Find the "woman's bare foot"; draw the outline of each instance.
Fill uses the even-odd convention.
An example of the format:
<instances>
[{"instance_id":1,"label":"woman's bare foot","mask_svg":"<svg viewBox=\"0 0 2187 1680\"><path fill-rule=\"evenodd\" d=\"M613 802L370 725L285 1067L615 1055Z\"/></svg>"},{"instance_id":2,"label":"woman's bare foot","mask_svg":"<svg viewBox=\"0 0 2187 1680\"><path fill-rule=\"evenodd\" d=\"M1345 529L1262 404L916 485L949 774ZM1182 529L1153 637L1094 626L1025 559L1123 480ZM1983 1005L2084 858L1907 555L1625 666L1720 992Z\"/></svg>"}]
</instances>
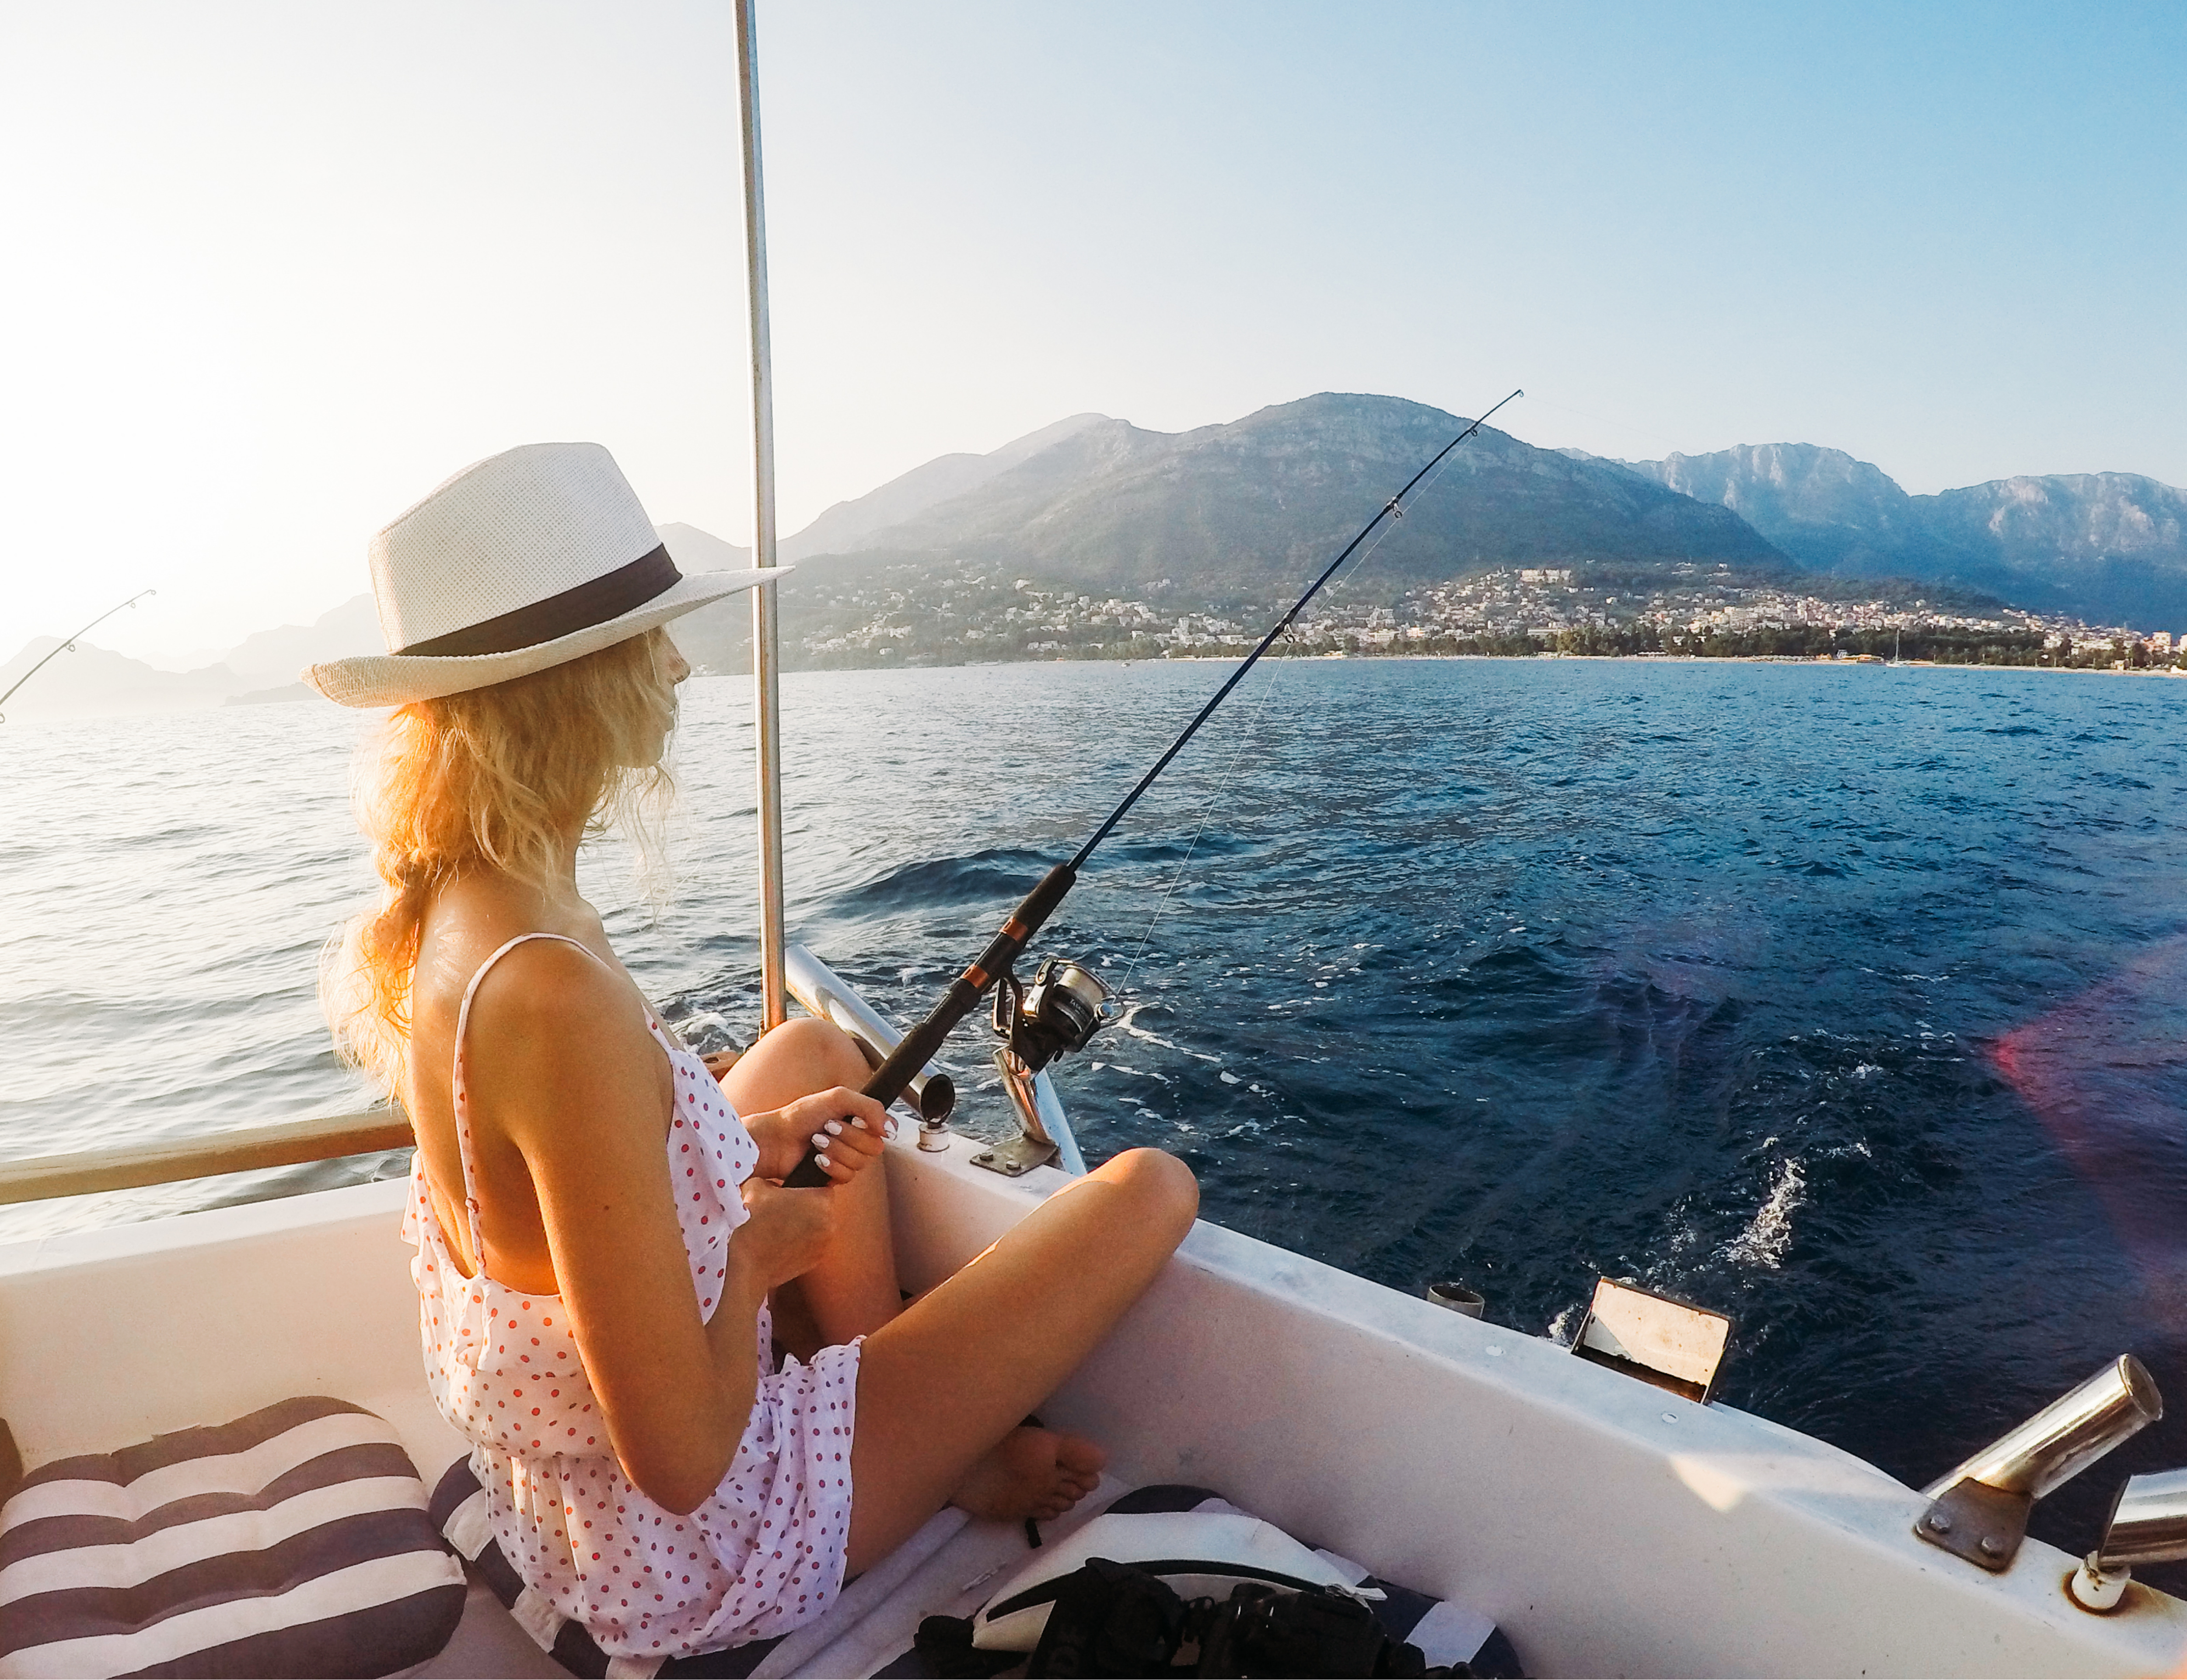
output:
<instances>
[{"instance_id":1,"label":"woman's bare foot","mask_svg":"<svg viewBox=\"0 0 2187 1680\"><path fill-rule=\"evenodd\" d=\"M1027 1425L1015 1430L977 1462L950 1497L950 1503L975 1517L1012 1521L1029 1517L1046 1522L1061 1514L1097 1486L1106 1454L1087 1438Z\"/></svg>"}]
</instances>

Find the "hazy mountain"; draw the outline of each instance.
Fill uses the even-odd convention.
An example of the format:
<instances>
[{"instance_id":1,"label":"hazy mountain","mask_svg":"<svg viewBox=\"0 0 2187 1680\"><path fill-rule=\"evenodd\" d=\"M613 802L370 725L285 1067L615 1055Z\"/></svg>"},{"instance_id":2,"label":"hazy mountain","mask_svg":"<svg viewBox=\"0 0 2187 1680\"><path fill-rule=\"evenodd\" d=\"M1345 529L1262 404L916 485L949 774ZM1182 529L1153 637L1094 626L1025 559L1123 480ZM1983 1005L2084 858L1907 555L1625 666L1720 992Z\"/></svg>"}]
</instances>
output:
<instances>
[{"instance_id":1,"label":"hazy mountain","mask_svg":"<svg viewBox=\"0 0 2187 1680\"><path fill-rule=\"evenodd\" d=\"M1681 492L1731 508L1788 554L1808 567L1847 576L1902 576L1989 590L2020 606L2150 629L2187 624L2187 493L2136 475L2114 474L2013 478L1929 496L1909 496L1881 470L1838 451L1805 444L1774 444L1627 464L1633 471Z\"/></svg>"},{"instance_id":2,"label":"hazy mountain","mask_svg":"<svg viewBox=\"0 0 2187 1680\"><path fill-rule=\"evenodd\" d=\"M219 706L228 696L250 687L222 664L186 673L166 672L115 652L79 640L73 652L64 652L46 665L3 707L10 719L77 715L110 715ZM48 635L34 638L0 668L0 692L5 692L61 643Z\"/></svg>"},{"instance_id":3,"label":"hazy mountain","mask_svg":"<svg viewBox=\"0 0 2187 1680\"><path fill-rule=\"evenodd\" d=\"M1141 596L1171 614L1280 604L1464 424L1459 418L1399 397L1324 393L1181 434L1155 433L1100 414L1076 414L983 455L947 454L827 511L781 546L801 567L782 587L785 646L832 617L885 610L887 601L948 593L940 619L1009 605L1017 586ZM1487 427L1453 454L1378 542L1360 587L1377 592L1509 566L1579 566L1650 589L1673 570L1736 573L1740 584L1797 579L1802 566L1840 578L1915 578L1923 590L1993 591L2016 604L2147 627L2187 626L2187 493L2145 478L2114 474L2014 479L1913 497L1876 467L1817 445L1774 444L1631 464L1532 447ZM124 711L292 696L302 666L382 648L370 596L358 595L308 625L258 632L206 670L171 674L92 648L55 661L10 708L20 711ZM751 605L743 593L678 620L672 633L695 665L720 671L748 669ZM748 567L751 552L684 523L658 531L686 573ZM0 688L54 643L44 638L0 669Z\"/></svg>"},{"instance_id":4,"label":"hazy mountain","mask_svg":"<svg viewBox=\"0 0 2187 1680\"><path fill-rule=\"evenodd\" d=\"M1118 424L1102 415L1088 413L1071 416L1037 430L986 454L952 453L938 457L859 497L833 504L804 529L778 544L781 558L790 562L812 554L850 552L873 545L873 537L934 505L965 493L1091 425Z\"/></svg>"},{"instance_id":5,"label":"hazy mountain","mask_svg":"<svg viewBox=\"0 0 2187 1680\"><path fill-rule=\"evenodd\" d=\"M1429 406L1387 396L1326 393L1262 410L1239 421L1174 435L1145 431L1117 419L1092 419L982 483L857 540L862 557L929 553L1000 564L1039 578L1094 588L1138 587L1167 577L1202 592L1305 581L1465 423ZM1376 572L1393 579L1438 578L1503 565L1614 564L1628 570L1692 562L1774 573L1793 570L1785 557L1729 510L1691 499L1614 464L1540 450L1486 427L1417 496L1375 553ZM786 588L784 599L826 587L837 562L814 560Z\"/></svg>"},{"instance_id":6,"label":"hazy mountain","mask_svg":"<svg viewBox=\"0 0 2187 1680\"><path fill-rule=\"evenodd\" d=\"M678 522L654 527L679 570L687 574L709 571L741 570L752 565L751 549L731 543L699 527Z\"/></svg>"},{"instance_id":7,"label":"hazy mountain","mask_svg":"<svg viewBox=\"0 0 2187 1680\"><path fill-rule=\"evenodd\" d=\"M242 680L244 687L253 689L281 687L295 683L305 666L335 659L385 651L372 595L366 592L324 613L310 626L286 626L255 633L225 654L221 661Z\"/></svg>"},{"instance_id":8,"label":"hazy mountain","mask_svg":"<svg viewBox=\"0 0 2187 1680\"><path fill-rule=\"evenodd\" d=\"M2187 492L2139 475L2107 473L2011 478L1913 499L1941 551L1978 556L1985 570L1965 574L2027 605L2075 613L2094 621L2178 631L2187 626Z\"/></svg>"},{"instance_id":9,"label":"hazy mountain","mask_svg":"<svg viewBox=\"0 0 2187 1680\"><path fill-rule=\"evenodd\" d=\"M1687 496L1729 507L1805 566L1844 576L1881 576L1904 572L1929 542L1909 497L1897 483L1878 469L1839 451L1802 443L1744 447L1696 457L1674 453L1662 461L1627 463L1633 469Z\"/></svg>"}]
</instances>

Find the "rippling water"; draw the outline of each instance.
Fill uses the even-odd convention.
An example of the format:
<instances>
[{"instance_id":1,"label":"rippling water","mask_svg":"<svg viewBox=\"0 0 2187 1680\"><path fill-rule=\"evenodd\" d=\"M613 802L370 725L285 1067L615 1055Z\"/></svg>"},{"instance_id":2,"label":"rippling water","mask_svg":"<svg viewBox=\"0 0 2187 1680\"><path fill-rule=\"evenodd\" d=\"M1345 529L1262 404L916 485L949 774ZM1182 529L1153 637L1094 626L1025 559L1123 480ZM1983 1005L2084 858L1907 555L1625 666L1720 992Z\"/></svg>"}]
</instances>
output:
<instances>
[{"instance_id":1,"label":"rippling water","mask_svg":"<svg viewBox=\"0 0 2187 1680\"><path fill-rule=\"evenodd\" d=\"M1042 943L1102 964L1127 1013L1057 1080L1090 1157L1145 1141L1183 1152L1202 1176L1208 1217L1400 1287L1456 1274L1488 1295L1492 1318L1538 1334L1568 1325L1599 1273L1628 1277L1732 1312L1738 1324L1723 1397L1840 1444L1917 1483L2123 1350L2138 1351L2178 1402L2187 1396L2186 829L2179 744L2187 683L2048 673L1633 662L1292 662L1257 676L1102 855ZM20 1156L329 1110L358 1095L328 1050L312 997L315 952L369 882L345 804L354 719L318 708L271 707L0 729L8 830L0 840L0 1148ZM790 929L888 1011L915 1014L1047 865L1069 852L1222 674L1215 666L1144 663L801 675L785 680ZM588 882L635 972L697 1039L752 1024L751 770L743 684L700 679L686 691L679 895L658 924L635 908L617 856L588 862ZM11 1211L0 1233L53 1229L395 1169L387 1158ZM2039 1509L2038 1531L2084 1548L2118 1472L2106 1465ZM2187 1429L2174 1420L2118 1455L2139 1469L2187 1462ZM975 1084L982 1050L965 1031L956 1058Z\"/></svg>"}]
</instances>

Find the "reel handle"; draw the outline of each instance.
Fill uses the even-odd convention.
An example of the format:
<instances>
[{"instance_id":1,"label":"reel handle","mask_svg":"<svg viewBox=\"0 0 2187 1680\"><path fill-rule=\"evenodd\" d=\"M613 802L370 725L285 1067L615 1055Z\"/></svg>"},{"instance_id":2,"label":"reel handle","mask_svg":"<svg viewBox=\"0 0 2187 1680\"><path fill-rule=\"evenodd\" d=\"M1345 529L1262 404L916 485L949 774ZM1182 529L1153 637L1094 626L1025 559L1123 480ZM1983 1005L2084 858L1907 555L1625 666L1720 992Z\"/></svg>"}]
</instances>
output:
<instances>
[{"instance_id":1,"label":"reel handle","mask_svg":"<svg viewBox=\"0 0 2187 1680\"><path fill-rule=\"evenodd\" d=\"M1056 865L1020 902L978 958L953 981L931 1013L906 1035L863 1087L863 1093L886 1106L902 1095L914 1076L934 1057L952 1031L977 1006L982 996L1017 957L1077 881L1077 870L1069 863ZM798 1166L783 1182L787 1188L821 1187L834 1183L817 1164L818 1150L809 1147Z\"/></svg>"}]
</instances>

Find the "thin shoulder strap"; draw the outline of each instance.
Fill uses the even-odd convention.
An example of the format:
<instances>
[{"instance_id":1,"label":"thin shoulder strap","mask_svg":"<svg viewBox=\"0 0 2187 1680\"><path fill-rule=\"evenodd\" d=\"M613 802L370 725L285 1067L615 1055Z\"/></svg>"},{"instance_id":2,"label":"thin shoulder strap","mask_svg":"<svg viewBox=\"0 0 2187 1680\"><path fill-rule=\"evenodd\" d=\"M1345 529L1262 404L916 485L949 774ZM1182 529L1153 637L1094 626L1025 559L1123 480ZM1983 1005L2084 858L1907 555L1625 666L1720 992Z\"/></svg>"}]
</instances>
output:
<instances>
[{"instance_id":1,"label":"thin shoulder strap","mask_svg":"<svg viewBox=\"0 0 2187 1680\"><path fill-rule=\"evenodd\" d=\"M472 1263L476 1273L483 1276L485 1267L484 1249L480 1222L481 1210L475 1190L463 1054L469 1009L481 981L501 958L520 944L534 940L556 940L572 945L598 963L601 959L582 942L565 936L546 932L531 932L516 936L494 951L482 962L468 983L460 1007L455 1041L452 1089Z\"/></svg>"}]
</instances>

